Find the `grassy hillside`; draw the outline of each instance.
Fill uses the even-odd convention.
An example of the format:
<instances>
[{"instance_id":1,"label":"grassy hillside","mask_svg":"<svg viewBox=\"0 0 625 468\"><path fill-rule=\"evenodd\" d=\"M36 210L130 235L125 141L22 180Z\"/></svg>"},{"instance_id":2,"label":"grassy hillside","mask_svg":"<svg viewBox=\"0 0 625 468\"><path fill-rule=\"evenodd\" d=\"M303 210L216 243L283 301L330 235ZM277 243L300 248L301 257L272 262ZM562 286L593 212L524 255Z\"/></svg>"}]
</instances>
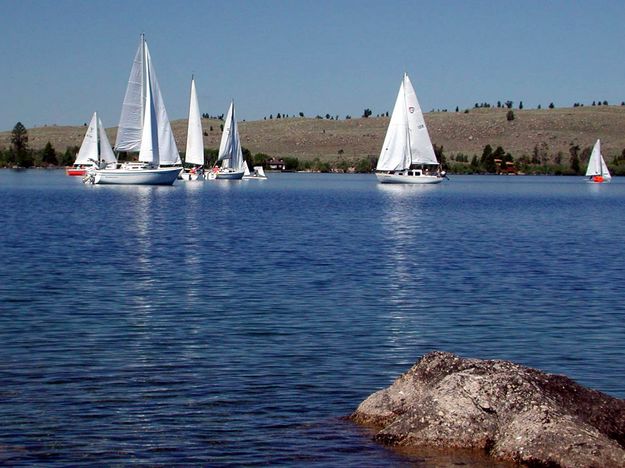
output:
<instances>
[{"instance_id":1,"label":"grassy hillside","mask_svg":"<svg viewBox=\"0 0 625 468\"><path fill-rule=\"evenodd\" d=\"M625 148L625 106L586 106L584 107L535 110L514 110L515 119L507 122L505 109L471 109L469 113L435 112L426 114L425 118L433 143L444 146L444 152L448 157L455 154L480 155L485 145L501 146L516 159L524 155L530 155L536 145L546 144L550 155L554 156L560 151L566 156L572 143L582 148L592 146L597 138L601 138L603 154L609 162ZM358 159L379 154L389 118L380 117L367 119L333 120L306 118L291 118L244 122L239 123L243 144L254 154L260 152L279 157L296 157L303 160L319 159L330 162L340 159ZM64 151L68 146L80 146L86 127L47 126L28 129L29 146L34 149L42 149L49 140L58 151ZM219 121L205 119L202 124L207 134L204 139L206 148L218 148L221 133ZM184 152L186 137L186 120L179 120L172 123L179 150ZM0 132L0 149L10 147L10 131ZM115 128L106 130L113 143L116 132Z\"/></svg>"}]
</instances>

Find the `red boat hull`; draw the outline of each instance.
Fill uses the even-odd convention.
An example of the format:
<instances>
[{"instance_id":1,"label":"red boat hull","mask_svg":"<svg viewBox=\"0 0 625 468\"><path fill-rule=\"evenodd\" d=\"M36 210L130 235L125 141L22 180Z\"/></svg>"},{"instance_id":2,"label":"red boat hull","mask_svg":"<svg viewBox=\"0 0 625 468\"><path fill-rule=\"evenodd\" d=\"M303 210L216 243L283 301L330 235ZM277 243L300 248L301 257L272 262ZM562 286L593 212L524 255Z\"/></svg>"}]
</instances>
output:
<instances>
[{"instance_id":1,"label":"red boat hull","mask_svg":"<svg viewBox=\"0 0 625 468\"><path fill-rule=\"evenodd\" d=\"M86 174L87 170L86 168L82 168L66 167L66 174L69 176L83 176Z\"/></svg>"}]
</instances>

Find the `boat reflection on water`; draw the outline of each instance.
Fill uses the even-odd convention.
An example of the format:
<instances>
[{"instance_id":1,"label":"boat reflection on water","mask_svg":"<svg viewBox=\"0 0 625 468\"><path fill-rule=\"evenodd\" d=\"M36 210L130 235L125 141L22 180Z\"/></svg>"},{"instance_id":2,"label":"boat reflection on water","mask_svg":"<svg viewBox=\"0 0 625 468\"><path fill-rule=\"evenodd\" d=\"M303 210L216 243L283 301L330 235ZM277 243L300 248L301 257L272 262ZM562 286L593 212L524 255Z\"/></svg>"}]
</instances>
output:
<instances>
[{"instance_id":1,"label":"boat reflection on water","mask_svg":"<svg viewBox=\"0 0 625 468\"><path fill-rule=\"evenodd\" d=\"M185 208L183 212L184 225L186 230L185 235L181 240L183 244L183 257L180 261L183 263L186 274L185 283L183 287L184 295L184 299L187 308L196 307L198 302L206 292L205 284L204 283L205 279L202 275L202 263L205 259L201 241L202 237L201 223L200 218L204 212L201 201L202 190L205 184L185 184L184 202Z\"/></svg>"},{"instance_id":2,"label":"boat reflection on water","mask_svg":"<svg viewBox=\"0 0 625 468\"><path fill-rule=\"evenodd\" d=\"M428 310L435 300L435 294L431 278L426 278L426 271L431 271L427 263L438 260L429 251L429 225L425 211L423 196L438 188L432 185L377 184L378 189L384 193L384 207L380 215L381 231L386 242L381 248L385 250L384 262L379 271L381 283L386 287L387 323L390 351L394 360L405 358L413 353L406 348L424 344L428 326Z\"/></svg>"}]
</instances>

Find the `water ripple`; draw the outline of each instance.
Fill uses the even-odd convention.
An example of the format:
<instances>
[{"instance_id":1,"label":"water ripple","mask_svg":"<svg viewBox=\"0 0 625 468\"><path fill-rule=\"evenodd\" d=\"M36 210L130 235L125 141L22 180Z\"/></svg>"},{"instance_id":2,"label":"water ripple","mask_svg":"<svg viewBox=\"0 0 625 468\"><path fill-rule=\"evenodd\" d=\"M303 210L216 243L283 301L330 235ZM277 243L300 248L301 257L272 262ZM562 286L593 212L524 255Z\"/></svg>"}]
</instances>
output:
<instances>
[{"instance_id":1,"label":"water ripple","mask_svg":"<svg viewBox=\"0 0 625 468\"><path fill-rule=\"evenodd\" d=\"M449 461L425 454L391 452L373 443L368 432L343 420L367 394L387 385L425 352L442 349L477 357L510 359L552 372L565 373L581 383L624 398L625 328L619 286L625 274L618 248L622 240L624 185L618 182L592 190L578 180L561 178L457 178L436 188L380 186L372 176L274 174L266 184L182 184L171 187L87 187L60 174L0 171L2 232L0 290L0 463L9 465L188 464L219 466L261 465L424 466L467 461L467 457Z\"/></svg>"}]
</instances>

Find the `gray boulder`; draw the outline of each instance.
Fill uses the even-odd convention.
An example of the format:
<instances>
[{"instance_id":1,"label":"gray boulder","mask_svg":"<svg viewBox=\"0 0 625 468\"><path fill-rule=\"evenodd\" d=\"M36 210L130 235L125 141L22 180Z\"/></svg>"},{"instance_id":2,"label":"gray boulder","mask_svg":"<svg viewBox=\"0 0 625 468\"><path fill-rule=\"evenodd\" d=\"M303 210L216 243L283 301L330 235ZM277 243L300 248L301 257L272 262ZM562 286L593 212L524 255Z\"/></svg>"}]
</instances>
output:
<instances>
[{"instance_id":1,"label":"gray boulder","mask_svg":"<svg viewBox=\"0 0 625 468\"><path fill-rule=\"evenodd\" d=\"M565 376L549 374L506 361L465 359L450 353L434 352L424 356L406 373L401 376L388 388L375 393L362 402L350 418L359 423L382 428L375 437L381 443L406 447L448 449L473 449L483 451L498 459L537 466L587 467L625 467L625 401L581 386Z\"/></svg>"}]
</instances>

